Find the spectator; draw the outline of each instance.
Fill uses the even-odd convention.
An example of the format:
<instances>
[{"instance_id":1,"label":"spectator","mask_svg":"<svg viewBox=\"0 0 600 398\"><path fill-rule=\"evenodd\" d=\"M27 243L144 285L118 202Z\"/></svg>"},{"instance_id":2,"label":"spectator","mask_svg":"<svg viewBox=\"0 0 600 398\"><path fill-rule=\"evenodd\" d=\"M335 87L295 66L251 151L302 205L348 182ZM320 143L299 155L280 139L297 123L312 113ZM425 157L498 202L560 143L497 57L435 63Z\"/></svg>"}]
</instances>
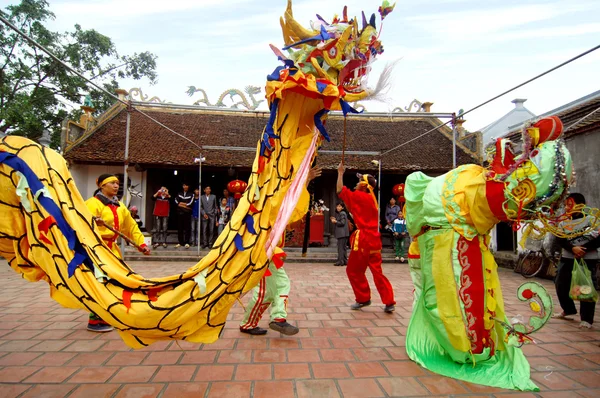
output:
<instances>
[{"instance_id":1,"label":"spectator","mask_svg":"<svg viewBox=\"0 0 600 398\"><path fill-rule=\"evenodd\" d=\"M571 320L573 315L577 314L577 309L569 294L571 289L571 279L575 259L584 260L592 275L593 280L596 276L596 265L598 261L598 247L600 247L600 238L597 231L592 231L581 236L559 239L559 243L563 250L555 280L556 291L562 311L553 318ZM564 221L560 224L561 228L571 234L590 228L593 224L593 216L584 216L581 212L572 213L572 219ZM581 319L580 328L591 329L593 323L596 303L592 301L580 301L580 315ZM567 200L567 206L572 206L585 204L585 197L579 193L571 193Z\"/></svg>"},{"instance_id":2,"label":"spectator","mask_svg":"<svg viewBox=\"0 0 600 398\"><path fill-rule=\"evenodd\" d=\"M410 239L409 235L407 231L406 222L403 216L402 210L397 213L397 218L393 221L392 230L394 238L394 244L396 257L395 258L396 260L400 260L401 262L405 262L405 256L407 256L408 247L410 243Z\"/></svg>"},{"instance_id":3,"label":"spectator","mask_svg":"<svg viewBox=\"0 0 600 398\"><path fill-rule=\"evenodd\" d=\"M202 218L202 243L204 248L207 248L213 244L214 240L214 231L217 224L217 214L218 212L216 199L215 195L211 195L211 186L204 187L204 195L202 195L200 203L200 215Z\"/></svg>"},{"instance_id":4,"label":"spectator","mask_svg":"<svg viewBox=\"0 0 600 398\"><path fill-rule=\"evenodd\" d=\"M189 185L183 182L182 188L182 192L179 193L175 200L178 207L177 209L178 217L178 243L174 248L178 248L184 245L187 250L189 248L190 236L190 229L191 217L193 198L193 194L189 190Z\"/></svg>"},{"instance_id":5,"label":"spectator","mask_svg":"<svg viewBox=\"0 0 600 398\"><path fill-rule=\"evenodd\" d=\"M130 213L133 219L141 230L142 227L142 223L143 224L140 217L138 213L138 209L136 206L132 206L129 208L130 212Z\"/></svg>"},{"instance_id":6,"label":"spectator","mask_svg":"<svg viewBox=\"0 0 600 398\"><path fill-rule=\"evenodd\" d=\"M199 194L200 190L198 188L194 190L194 197L192 206L191 229L191 237L190 241L193 246L197 246L199 242L198 241L198 235L199 229L198 225L199 219Z\"/></svg>"},{"instance_id":7,"label":"spectator","mask_svg":"<svg viewBox=\"0 0 600 398\"><path fill-rule=\"evenodd\" d=\"M228 199L224 197L224 198L221 199L221 203L219 208L218 211L219 216L218 219L218 231L217 236L219 236L222 232L225 226L229 221L231 214L231 209L228 204Z\"/></svg>"},{"instance_id":8,"label":"spectator","mask_svg":"<svg viewBox=\"0 0 600 398\"><path fill-rule=\"evenodd\" d=\"M348 261L347 258L346 247L349 235L348 217L343 204L341 202L337 204L335 217L331 217L331 222L335 224L334 236L337 240L337 245L338 257L336 263L333 264L336 266L346 266Z\"/></svg>"},{"instance_id":9,"label":"spectator","mask_svg":"<svg viewBox=\"0 0 600 398\"><path fill-rule=\"evenodd\" d=\"M152 197L155 202L153 213L154 219L153 238L153 247L156 248L162 243L163 247L167 248L167 235L168 221L170 210L170 201L171 195L166 187L162 186Z\"/></svg>"},{"instance_id":10,"label":"spectator","mask_svg":"<svg viewBox=\"0 0 600 398\"><path fill-rule=\"evenodd\" d=\"M231 213L234 211L236 203L235 198L231 196L230 195L229 191L226 189L224 189L223 192L223 198L218 202L221 203L222 199L226 199L227 201L227 207L229 207Z\"/></svg>"},{"instance_id":11,"label":"spectator","mask_svg":"<svg viewBox=\"0 0 600 398\"><path fill-rule=\"evenodd\" d=\"M392 197L389 202L389 203L386 207L385 215L386 223L385 229L389 231L393 230L392 229L392 225L397 216L398 212L402 211L401 210L400 207L396 204L396 200Z\"/></svg>"}]
</instances>

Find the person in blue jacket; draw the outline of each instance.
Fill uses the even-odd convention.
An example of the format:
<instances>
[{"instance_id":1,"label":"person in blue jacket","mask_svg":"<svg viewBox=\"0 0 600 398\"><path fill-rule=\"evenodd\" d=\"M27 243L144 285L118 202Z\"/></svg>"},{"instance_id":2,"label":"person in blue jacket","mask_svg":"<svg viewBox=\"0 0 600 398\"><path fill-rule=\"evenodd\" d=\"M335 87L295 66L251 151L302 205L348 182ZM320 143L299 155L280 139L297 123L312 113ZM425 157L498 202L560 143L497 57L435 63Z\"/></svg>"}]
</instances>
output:
<instances>
[{"instance_id":1,"label":"person in blue jacket","mask_svg":"<svg viewBox=\"0 0 600 398\"><path fill-rule=\"evenodd\" d=\"M410 243L410 238L407 229L406 224L406 220L404 219L402 211L398 211L397 216L395 220L393 220L392 229L394 240L395 253L396 255L395 259L404 262L407 255L408 247Z\"/></svg>"},{"instance_id":2,"label":"person in blue jacket","mask_svg":"<svg viewBox=\"0 0 600 398\"><path fill-rule=\"evenodd\" d=\"M191 232L190 243L191 241L193 247L198 245L198 235L199 213L199 189L194 189L194 198L192 204Z\"/></svg>"}]
</instances>

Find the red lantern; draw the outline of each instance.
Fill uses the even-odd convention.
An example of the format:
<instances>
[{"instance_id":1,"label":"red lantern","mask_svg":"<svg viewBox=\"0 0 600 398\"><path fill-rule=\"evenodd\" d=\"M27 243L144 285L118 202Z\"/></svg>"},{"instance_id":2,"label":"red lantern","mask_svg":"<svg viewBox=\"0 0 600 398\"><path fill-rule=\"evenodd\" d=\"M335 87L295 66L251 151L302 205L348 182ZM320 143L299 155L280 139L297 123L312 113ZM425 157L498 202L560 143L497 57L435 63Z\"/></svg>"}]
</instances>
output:
<instances>
[{"instance_id":1,"label":"red lantern","mask_svg":"<svg viewBox=\"0 0 600 398\"><path fill-rule=\"evenodd\" d=\"M401 183L403 184L397 184L393 187L392 191L393 195L397 196L399 202L405 202L404 194L405 184Z\"/></svg>"},{"instance_id":2,"label":"red lantern","mask_svg":"<svg viewBox=\"0 0 600 398\"><path fill-rule=\"evenodd\" d=\"M242 193L246 190L247 186L247 183L241 180L234 180L230 182L229 182L227 186L227 190L231 193L233 193L235 199L239 199L242 197Z\"/></svg>"}]
</instances>

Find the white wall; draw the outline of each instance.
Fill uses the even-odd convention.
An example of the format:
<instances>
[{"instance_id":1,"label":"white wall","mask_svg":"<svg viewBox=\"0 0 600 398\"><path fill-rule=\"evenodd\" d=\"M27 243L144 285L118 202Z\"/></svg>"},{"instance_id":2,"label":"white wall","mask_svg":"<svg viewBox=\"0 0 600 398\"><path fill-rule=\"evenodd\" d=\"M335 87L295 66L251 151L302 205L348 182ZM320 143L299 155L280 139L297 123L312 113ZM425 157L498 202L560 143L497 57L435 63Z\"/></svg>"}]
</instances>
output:
<instances>
[{"instance_id":1,"label":"white wall","mask_svg":"<svg viewBox=\"0 0 600 398\"><path fill-rule=\"evenodd\" d=\"M107 173L117 174L123 173L123 167L119 166L87 165L77 164L70 165L70 171L77 187L84 199L91 197L96 189L96 178L102 174ZM129 206L137 206L139 210L139 215L144 221L146 212L144 198L146 194L147 171L139 172L132 167L128 168L128 175L132 185L140 184L135 188L142 193L143 198L132 197Z\"/></svg>"}]
</instances>

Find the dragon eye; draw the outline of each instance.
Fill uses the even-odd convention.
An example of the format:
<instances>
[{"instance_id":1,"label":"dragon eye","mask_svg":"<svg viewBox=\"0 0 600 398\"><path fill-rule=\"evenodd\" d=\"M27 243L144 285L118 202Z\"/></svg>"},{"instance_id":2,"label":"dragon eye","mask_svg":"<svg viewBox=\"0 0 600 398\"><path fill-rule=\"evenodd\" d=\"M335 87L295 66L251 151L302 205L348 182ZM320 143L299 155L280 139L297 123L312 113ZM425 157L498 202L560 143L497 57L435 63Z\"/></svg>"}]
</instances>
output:
<instances>
[{"instance_id":1,"label":"dragon eye","mask_svg":"<svg viewBox=\"0 0 600 398\"><path fill-rule=\"evenodd\" d=\"M332 47L329 51L329 56L333 58L336 57L337 53L337 49L336 47Z\"/></svg>"}]
</instances>

